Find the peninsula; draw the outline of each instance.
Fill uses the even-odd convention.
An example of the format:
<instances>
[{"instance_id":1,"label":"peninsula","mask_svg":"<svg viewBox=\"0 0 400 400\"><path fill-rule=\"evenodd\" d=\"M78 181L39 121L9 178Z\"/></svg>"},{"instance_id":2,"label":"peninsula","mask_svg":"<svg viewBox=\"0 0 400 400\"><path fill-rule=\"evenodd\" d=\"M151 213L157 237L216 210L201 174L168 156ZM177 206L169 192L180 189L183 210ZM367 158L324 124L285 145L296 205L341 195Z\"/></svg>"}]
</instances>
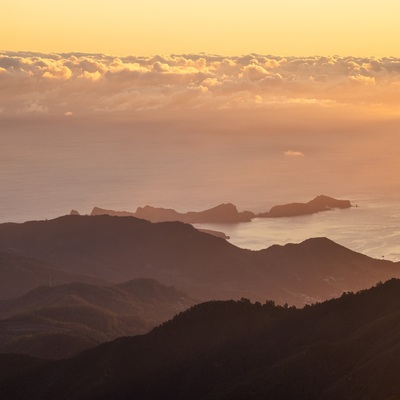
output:
<instances>
[{"instance_id":1,"label":"peninsula","mask_svg":"<svg viewBox=\"0 0 400 400\"><path fill-rule=\"evenodd\" d=\"M231 203L225 203L203 211L191 211L184 213L168 208L155 207L148 205L137 208L136 212L118 211L94 207L90 215L93 216L106 215L124 217L134 217L147 220L151 222L160 222L177 221L191 224L202 223L230 223L250 222L254 217L267 218L290 217L308 215L337 208L343 209L352 207L350 200L340 200L324 195L319 195L312 200L306 203L293 203L282 205L277 205L273 207L267 212L256 214L250 211L245 211L239 212L236 206ZM72 210L70 215L79 215L78 211ZM222 233L218 232L217 236Z\"/></svg>"},{"instance_id":2,"label":"peninsula","mask_svg":"<svg viewBox=\"0 0 400 400\"><path fill-rule=\"evenodd\" d=\"M194 211L190 211L185 213L181 213L173 209L159 208L147 205L144 207L138 207L135 213L132 213L124 211L116 211L103 209L96 207L91 211L91 216L101 215L122 216L131 216L147 220L151 222L157 222L178 221L191 224L196 223L229 223L250 222L255 216L254 212L247 211L239 212L236 207L236 206L230 203L221 204L213 208L198 212Z\"/></svg>"},{"instance_id":3,"label":"peninsula","mask_svg":"<svg viewBox=\"0 0 400 400\"><path fill-rule=\"evenodd\" d=\"M257 215L257 217L268 218L290 217L297 216L308 215L324 211L328 211L337 208L343 209L351 207L351 202L348 200L340 200L329 197L324 195L320 195L312 200L306 203L293 203L282 205L277 205L271 208L269 212L262 213Z\"/></svg>"}]
</instances>

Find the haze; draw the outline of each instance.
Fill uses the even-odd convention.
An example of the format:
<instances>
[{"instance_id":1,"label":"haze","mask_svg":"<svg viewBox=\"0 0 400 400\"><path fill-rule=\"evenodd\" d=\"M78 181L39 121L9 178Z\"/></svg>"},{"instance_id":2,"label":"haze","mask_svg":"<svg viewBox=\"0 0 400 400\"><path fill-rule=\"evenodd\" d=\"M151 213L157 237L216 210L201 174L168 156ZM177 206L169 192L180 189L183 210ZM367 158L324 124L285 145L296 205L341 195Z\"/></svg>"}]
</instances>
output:
<instances>
[{"instance_id":1,"label":"haze","mask_svg":"<svg viewBox=\"0 0 400 400\"><path fill-rule=\"evenodd\" d=\"M383 1L377 7L373 2L341 1L330 4L314 1L248 2L244 5L225 1L194 4L176 0L171 2L85 1L58 2L42 0L38 2L16 1L3 5L0 29L3 49L0 53L0 148L1 220L54 216L75 207L88 212L95 205L111 208L134 210L138 206L149 204L185 210L202 209L227 201L260 213L278 202L306 201L321 193L351 199L358 193L397 193L400 184L398 150L400 67L399 53L394 40L400 33L396 18L400 10L397 2Z\"/></svg>"},{"instance_id":2,"label":"haze","mask_svg":"<svg viewBox=\"0 0 400 400\"><path fill-rule=\"evenodd\" d=\"M400 94L400 1L340 0L163 1L159 0L17 0L1 2L0 20L0 398L50 400L137 398L148 399L342 399L400 399L398 372L400 325L400 205Z\"/></svg>"}]
</instances>

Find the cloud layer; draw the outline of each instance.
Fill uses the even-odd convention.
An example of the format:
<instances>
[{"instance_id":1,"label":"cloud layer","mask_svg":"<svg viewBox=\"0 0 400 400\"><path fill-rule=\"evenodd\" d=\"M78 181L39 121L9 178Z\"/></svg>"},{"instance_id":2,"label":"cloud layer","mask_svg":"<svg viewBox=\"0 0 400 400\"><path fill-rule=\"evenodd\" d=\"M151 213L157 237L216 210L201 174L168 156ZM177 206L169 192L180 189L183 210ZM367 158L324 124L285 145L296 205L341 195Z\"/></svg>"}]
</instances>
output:
<instances>
[{"instance_id":1,"label":"cloud layer","mask_svg":"<svg viewBox=\"0 0 400 400\"><path fill-rule=\"evenodd\" d=\"M374 112L385 112L400 105L400 58L312 57L280 57L256 55L252 54L240 57L226 57L206 54L141 57L134 56L117 58L100 54L48 54L25 52L0 52L0 115L54 115L68 117L115 113L132 117L143 111L160 110L195 110L252 108L311 107L336 108L354 106Z\"/></svg>"}]
</instances>

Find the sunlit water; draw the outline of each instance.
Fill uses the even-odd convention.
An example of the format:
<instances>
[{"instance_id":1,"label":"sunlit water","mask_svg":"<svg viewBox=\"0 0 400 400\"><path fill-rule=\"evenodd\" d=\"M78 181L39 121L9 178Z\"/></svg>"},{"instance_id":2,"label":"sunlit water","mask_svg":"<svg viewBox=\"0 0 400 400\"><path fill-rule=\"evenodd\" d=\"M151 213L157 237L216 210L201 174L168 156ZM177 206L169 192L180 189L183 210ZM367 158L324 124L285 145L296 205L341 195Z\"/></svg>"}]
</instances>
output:
<instances>
[{"instance_id":1,"label":"sunlit water","mask_svg":"<svg viewBox=\"0 0 400 400\"><path fill-rule=\"evenodd\" d=\"M200 227L221 231L230 236L230 242L240 247L256 250L268 247L274 244L298 243L308 238L324 236L348 248L375 258L383 258L395 261L400 261L400 210L399 203L394 199L379 200L371 198L363 198L353 202L354 206L349 209L337 209L306 216L273 219L257 218L248 223L242 223L233 225L225 224L202 224Z\"/></svg>"},{"instance_id":2,"label":"sunlit water","mask_svg":"<svg viewBox=\"0 0 400 400\"><path fill-rule=\"evenodd\" d=\"M305 157L299 160L286 159L281 153L291 145L285 138L273 141L268 137L230 139L227 135L215 138L192 135L136 135L131 133L79 131L54 132L41 127L32 132L30 127L25 130L0 130L0 223L55 218L76 209L82 214L88 214L94 206L118 210L134 211L139 206L150 205L175 209L180 212L204 210L222 203L231 202L237 205L239 210L267 212L273 205L296 201L307 201L320 194L351 200L356 207L293 218L255 219L251 222L232 225L207 224L201 227L222 231L228 235L232 243L243 248L260 249L275 244L299 242L310 237L325 236L349 248L377 258L400 260L400 203L395 181L390 181L392 186L386 193L375 187L381 176L372 183L353 174L362 167L348 167L343 160L352 165L352 160L339 145L333 153L323 153L324 143L321 138L321 154L309 159Z\"/></svg>"}]
</instances>

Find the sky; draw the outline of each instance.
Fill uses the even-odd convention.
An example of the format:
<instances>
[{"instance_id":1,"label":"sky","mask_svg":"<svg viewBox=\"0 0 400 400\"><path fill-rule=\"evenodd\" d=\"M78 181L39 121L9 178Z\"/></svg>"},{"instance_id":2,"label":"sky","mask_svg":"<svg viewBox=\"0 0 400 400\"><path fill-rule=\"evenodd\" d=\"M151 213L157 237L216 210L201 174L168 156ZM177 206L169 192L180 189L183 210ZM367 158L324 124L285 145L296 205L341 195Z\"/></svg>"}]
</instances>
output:
<instances>
[{"instance_id":1,"label":"sky","mask_svg":"<svg viewBox=\"0 0 400 400\"><path fill-rule=\"evenodd\" d=\"M206 0L198 1L176 0L148 0L144 1L126 0L34 0L3 1L1 5L0 27L1 49L48 52L81 52L102 53L122 56L131 55L180 54L201 52L226 55L241 55L251 53L291 56L400 56L400 51L397 42L400 35L398 20L400 13L400 3L395 0L382 0L378 2L371 0L248 0L244 2L236 0Z\"/></svg>"},{"instance_id":2,"label":"sky","mask_svg":"<svg viewBox=\"0 0 400 400\"><path fill-rule=\"evenodd\" d=\"M318 194L346 197L365 191L400 194L400 134L400 48L396 45L400 34L400 1L317 0L184 1L69 0L2 1L0 19L0 221L59 214L67 209L94 206L130 210L148 204L185 210L202 209L224 202L231 202L256 211L264 211L275 202L307 201Z\"/></svg>"}]
</instances>

